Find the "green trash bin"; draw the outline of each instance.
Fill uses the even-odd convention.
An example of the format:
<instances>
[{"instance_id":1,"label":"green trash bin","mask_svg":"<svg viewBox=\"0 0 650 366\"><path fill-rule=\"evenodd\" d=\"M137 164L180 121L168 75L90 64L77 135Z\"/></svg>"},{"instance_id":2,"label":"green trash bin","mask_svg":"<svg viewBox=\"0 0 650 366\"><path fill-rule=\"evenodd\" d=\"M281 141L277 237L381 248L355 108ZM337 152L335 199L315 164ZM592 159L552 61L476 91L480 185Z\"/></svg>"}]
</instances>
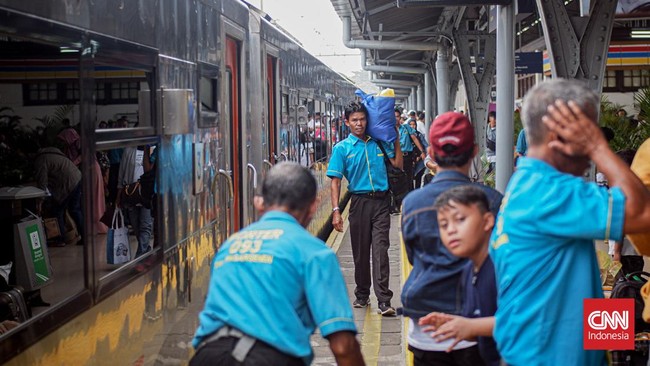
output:
<instances>
[{"instance_id":1,"label":"green trash bin","mask_svg":"<svg viewBox=\"0 0 650 366\"><path fill-rule=\"evenodd\" d=\"M26 214L20 215L24 218L14 222L13 226L14 242L14 268L17 284L23 287L25 291L32 291L37 290L49 284L53 280L52 276L52 272L44 228L42 218L26 209ZM35 187L4 187L0 189L0 200L11 200L13 201L39 198L48 196L48 193Z\"/></svg>"}]
</instances>

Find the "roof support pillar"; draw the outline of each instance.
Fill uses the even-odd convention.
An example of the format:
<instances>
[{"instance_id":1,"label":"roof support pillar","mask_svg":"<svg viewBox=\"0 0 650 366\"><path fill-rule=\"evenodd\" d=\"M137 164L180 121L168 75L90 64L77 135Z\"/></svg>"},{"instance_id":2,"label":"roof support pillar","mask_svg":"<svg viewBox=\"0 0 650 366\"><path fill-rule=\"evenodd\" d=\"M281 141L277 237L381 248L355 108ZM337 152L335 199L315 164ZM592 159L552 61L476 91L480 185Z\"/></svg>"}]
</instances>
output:
<instances>
[{"instance_id":1,"label":"roof support pillar","mask_svg":"<svg viewBox=\"0 0 650 366\"><path fill-rule=\"evenodd\" d=\"M447 47L440 47L437 52L437 58L435 66L436 68L437 92L437 105L438 114L441 114L449 110L449 93L448 89L449 83L448 75L449 69L448 62Z\"/></svg>"},{"instance_id":2,"label":"roof support pillar","mask_svg":"<svg viewBox=\"0 0 650 366\"><path fill-rule=\"evenodd\" d=\"M514 59L514 35L515 17L514 4L505 6L497 5L497 45L496 49L497 55L497 109L496 164L496 181L495 188L503 193L512 174L514 157L513 153L514 117ZM485 119L481 123L485 126Z\"/></svg>"},{"instance_id":3,"label":"roof support pillar","mask_svg":"<svg viewBox=\"0 0 650 366\"><path fill-rule=\"evenodd\" d=\"M417 108L417 96L418 98L417 88L418 87L414 86L411 88L412 102L409 108L411 110L416 110Z\"/></svg>"},{"instance_id":4,"label":"roof support pillar","mask_svg":"<svg viewBox=\"0 0 650 366\"><path fill-rule=\"evenodd\" d=\"M417 89L417 106L416 110L418 111L422 111L424 108L424 89L421 84L418 84Z\"/></svg>"},{"instance_id":5,"label":"roof support pillar","mask_svg":"<svg viewBox=\"0 0 650 366\"><path fill-rule=\"evenodd\" d=\"M425 116L424 120L425 124L425 136L428 143L429 140L428 135L431 121L432 119L432 107L431 84L431 75L428 71L424 76L424 99L425 109L424 107Z\"/></svg>"}]
</instances>

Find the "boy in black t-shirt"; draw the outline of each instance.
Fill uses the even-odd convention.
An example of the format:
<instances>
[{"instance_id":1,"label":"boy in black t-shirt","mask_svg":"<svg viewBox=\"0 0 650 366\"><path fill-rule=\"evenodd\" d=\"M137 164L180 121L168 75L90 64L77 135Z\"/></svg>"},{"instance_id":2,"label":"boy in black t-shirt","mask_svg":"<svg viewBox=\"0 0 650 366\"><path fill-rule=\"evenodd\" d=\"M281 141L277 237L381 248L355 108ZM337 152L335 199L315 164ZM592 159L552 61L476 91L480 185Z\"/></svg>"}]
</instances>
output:
<instances>
[{"instance_id":1,"label":"boy in black t-shirt","mask_svg":"<svg viewBox=\"0 0 650 366\"><path fill-rule=\"evenodd\" d=\"M466 185L453 188L440 195L434 205L436 209L441 241L454 256L471 259L462 275L464 302L462 316L433 312L419 320L419 325L432 325L425 330L433 330L432 337L440 341L451 338L455 340L450 349L461 340L477 340L481 356L487 366L500 365L500 356L492 337L496 308L497 294L493 263L488 254L488 243L495 221L494 215L490 212L487 198L483 190L475 186Z\"/></svg>"}]
</instances>

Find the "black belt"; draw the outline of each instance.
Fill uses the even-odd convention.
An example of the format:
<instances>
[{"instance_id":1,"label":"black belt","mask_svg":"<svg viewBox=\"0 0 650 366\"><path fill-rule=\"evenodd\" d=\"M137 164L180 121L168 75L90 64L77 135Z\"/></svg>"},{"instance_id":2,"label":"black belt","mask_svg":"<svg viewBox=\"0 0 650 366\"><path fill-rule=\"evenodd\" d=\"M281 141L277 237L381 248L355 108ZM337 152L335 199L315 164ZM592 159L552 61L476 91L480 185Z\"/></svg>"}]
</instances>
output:
<instances>
[{"instance_id":1,"label":"black belt","mask_svg":"<svg viewBox=\"0 0 650 366\"><path fill-rule=\"evenodd\" d=\"M354 195L365 197L380 199L385 198L388 196L389 192L387 191L374 191L376 192L358 193L354 193Z\"/></svg>"},{"instance_id":2,"label":"black belt","mask_svg":"<svg viewBox=\"0 0 650 366\"><path fill-rule=\"evenodd\" d=\"M250 351L256 342L256 339L251 337L236 329L228 326L224 326L214 333L203 340L196 349L196 352L207 344L220 339L228 337L233 337L239 339L232 352L232 357L239 362L243 362Z\"/></svg>"}]
</instances>

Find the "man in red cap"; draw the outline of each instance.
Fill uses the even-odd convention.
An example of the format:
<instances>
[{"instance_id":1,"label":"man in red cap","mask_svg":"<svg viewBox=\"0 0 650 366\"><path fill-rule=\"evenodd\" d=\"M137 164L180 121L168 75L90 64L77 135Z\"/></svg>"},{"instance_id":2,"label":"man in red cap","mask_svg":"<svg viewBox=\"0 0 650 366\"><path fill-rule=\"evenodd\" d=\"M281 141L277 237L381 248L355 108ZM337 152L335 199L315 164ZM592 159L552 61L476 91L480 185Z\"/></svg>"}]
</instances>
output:
<instances>
[{"instance_id":1,"label":"man in red cap","mask_svg":"<svg viewBox=\"0 0 650 366\"><path fill-rule=\"evenodd\" d=\"M445 191L456 186L475 184L485 191L489 201L491 212L496 216L503 196L498 192L486 186L471 182L468 176L472 158L479 152L474 140L474 129L465 115L453 112L447 112L437 117L431 125L429 135L430 143L428 151L438 165L438 172L431 182L423 187L408 194L403 201L402 232L408 258L413 268L402 290L403 315L410 317L408 339L409 349L414 353L414 365L444 364L449 365L470 365L483 364L476 342L459 341L453 348L453 352L445 352L454 343L454 339L438 342L434 339L418 325L418 319L433 311L459 315L462 310L461 274L468 261L454 256L444 246L440 239L437 220L437 214L433 206L437 197Z\"/></svg>"}]
</instances>

